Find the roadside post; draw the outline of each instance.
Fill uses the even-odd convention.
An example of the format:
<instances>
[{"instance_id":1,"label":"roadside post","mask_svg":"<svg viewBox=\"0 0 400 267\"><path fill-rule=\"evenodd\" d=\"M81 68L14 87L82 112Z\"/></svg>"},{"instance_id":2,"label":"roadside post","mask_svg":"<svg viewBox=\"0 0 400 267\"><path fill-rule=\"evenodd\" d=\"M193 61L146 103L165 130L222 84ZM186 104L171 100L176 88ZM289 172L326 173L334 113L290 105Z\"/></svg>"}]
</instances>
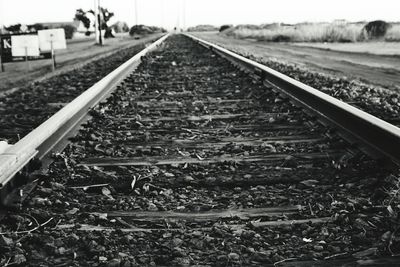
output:
<instances>
[{"instance_id":1,"label":"roadside post","mask_svg":"<svg viewBox=\"0 0 400 267\"><path fill-rule=\"evenodd\" d=\"M5 71L4 66L2 59L2 49L0 45L0 72L4 72Z\"/></svg>"},{"instance_id":2,"label":"roadside post","mask_svg":"<svg viewBox=\"0 0 400 267\"><path fill-rule=\"evenodd\" d=\"M52 70L54 73L55 69L55 57L54 53L53 38L52 40L53 36L54 35L50 34L51 38L50 42L51 50L52 66Z\"/></svg>"},{"instance_id":3,"label":"roadside post","mask_svg":"<svg viewBox=\"0 0 400 267\"><path fill-rule=\"evenodd\" d=\"M24 47L25 49L24 48L25 52L25 60L27 67L28 70L30 70L30 66L28 58L28 47L27 46Z\"/></svg>"},{"instance_id":4,"label":"roadside post","mask_svg":"<svg viewBox=\"0 0 400 267\"><path fill-rule=\"evenodd\" d=\"M30 70L29 56L36 57L40 56L39 47L38 36L34 35L18 35L14 36L11 36L11 44L12 42L11 48L12 56L15 57L24 57L25 59L26 65L28 70Z\"/></svg>"},{"instance_id":5,"label":"roadside post","mask_svg":"<svg viewBox=\"0 0 400 267\"><path fill-rule=\"evenodd\" d=\"M39 46L41 51L50 51L51 53L52 67L52 71L54 72L56 68L56 57L55 52L56 50L67 49L66 44L65 33L64 29L50 29L48 30L42 30L38 31L39 42Z\"/></svg>"},{"instance_id":6,"label":"roadside post","mask_svg":"<svg viewBox=\"0 0 400 267\"><path fill-rule=\"evenodd\" d=\"M98 15L97 13L98 27L99 41L99 45L102 46L103 44L102 34L101 30L102 26L102 10L100 4L100 0L98 0Z\"/></svg>"}]
</instances>

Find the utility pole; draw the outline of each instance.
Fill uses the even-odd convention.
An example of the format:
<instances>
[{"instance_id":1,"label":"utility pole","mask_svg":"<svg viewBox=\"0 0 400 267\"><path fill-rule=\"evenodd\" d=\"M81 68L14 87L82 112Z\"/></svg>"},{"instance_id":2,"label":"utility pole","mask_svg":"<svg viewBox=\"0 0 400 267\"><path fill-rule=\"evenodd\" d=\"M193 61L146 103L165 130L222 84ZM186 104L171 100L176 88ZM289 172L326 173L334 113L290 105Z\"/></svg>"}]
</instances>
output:
<instances>
[{"instance_id":1,"label":"utility pole","mask_svg":"<svg viewBox=\"0 0 400 267\"><path fill-rule=\"evenodd\" d=\"M101 19L101 13L100 0L98 0L98 23L99 39L99 45L102 46L103 44L101 33L101 28L102 24Z\"/></svg>"},{"instance_id":2,"label":"utility pole","mask_svg":"<svg viewBox=\"0 0 400 267\"><path fill-rule=\"evenodd\" d=\"M98 9L97 0L94 0L94 24L95 40L96 44L99 44L99 39L98 32L97 28L98 30L98 22L97 18L98 14Z\"/></svg>"}]
</instances>

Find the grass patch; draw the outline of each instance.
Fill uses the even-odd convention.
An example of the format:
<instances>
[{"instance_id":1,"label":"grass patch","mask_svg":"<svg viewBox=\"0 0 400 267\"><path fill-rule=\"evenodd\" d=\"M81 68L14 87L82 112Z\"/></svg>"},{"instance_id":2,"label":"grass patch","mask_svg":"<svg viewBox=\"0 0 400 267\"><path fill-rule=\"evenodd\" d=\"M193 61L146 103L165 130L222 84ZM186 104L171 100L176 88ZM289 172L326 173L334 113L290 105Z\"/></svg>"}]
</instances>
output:
<instances>
[{"instance_id":1,"label":"grass patch","mask_svg":"<svg viewBox=\"0 0 400 267\"><path fill-rule=\"evenodd\" d=\"M398 24L393 24L388 30L385 36L385 41L394 42L400 42L400 23Z\"/></svg>"},{"instance_id":2,"label":"grass patch","mask_svg":"<svg viewBox=\"0 0 400 267\"><path fill-rule=\"evenodd\" d=\"M256 26L258 25L240 25L227 29L222 33L239 39L251 38L262 41L279 42L356 42L367 41L372 38L369 36L365 27L368 23L341 23L338 22L334 23L303 23L294 25L276 24L278 23ZM382 39L386 41L400 41L400 24L391 24Z\"/></svg>"}]
</instances>

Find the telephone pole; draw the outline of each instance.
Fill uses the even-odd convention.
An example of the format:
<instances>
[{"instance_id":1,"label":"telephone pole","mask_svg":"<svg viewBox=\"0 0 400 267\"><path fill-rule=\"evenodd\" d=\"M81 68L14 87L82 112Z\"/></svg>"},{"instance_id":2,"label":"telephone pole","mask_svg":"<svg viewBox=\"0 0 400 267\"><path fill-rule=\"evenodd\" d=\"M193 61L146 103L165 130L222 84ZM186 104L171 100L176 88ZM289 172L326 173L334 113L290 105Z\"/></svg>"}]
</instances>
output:
<instances>
[{"instance_id":1,"label":"telephone pole","mask_svg":"<svg viewBox=\"0 0 400 267\"><path fill-rule=\"evenodd\" d=\"M98 0L98 16L97 14L98 23L99 43L102 47L103 43L101 32L101 28L102 24L101 19L102 12L101 11L100 0Z\"/></svg>"},{"instance_id":2,"label":"telephone pole","mask_svg":"<svg viewBox=\"0 0 400 267\"><path fill-rule=\"evenodd\" d=\"M99 44L99 39L98 30L97 30L99 26L98 25L98 21L97 17L98 13L98 7L97 0L94 0L94 24L95 40L96 44Z\"/></svg>"}]
</instances>

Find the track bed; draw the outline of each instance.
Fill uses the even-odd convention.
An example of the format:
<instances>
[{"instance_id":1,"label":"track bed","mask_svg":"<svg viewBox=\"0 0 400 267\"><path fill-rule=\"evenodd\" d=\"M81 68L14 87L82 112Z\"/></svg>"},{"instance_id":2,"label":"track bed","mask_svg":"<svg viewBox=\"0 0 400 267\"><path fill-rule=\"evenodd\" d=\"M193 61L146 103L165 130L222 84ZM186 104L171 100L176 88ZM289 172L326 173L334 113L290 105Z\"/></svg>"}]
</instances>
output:
<instances>
[{"instance_id":1,"label":"track bed","mask_svg":"<svg viewBox=\"0 0 400 267\"><path fill-rule=\"evenodd\" d=\"M92 117L62 154L58 155L47 174L42 175L38 186L22 204L18 212L7 214L2 224L2 232L9 232L10 249L4 251L5 259L26 259L30 266L115 266L154 265L180 266L195 265L243 266L276 264L298 266L311 266L309 261L330 260L326 264L338 265L371 256L388 254L385 234L390 228L386 207L381 205L387 196L381 189L397 174L385 171L378 163L359 152L329 129L276 93L235 68L228 62L183 36L176 35L169 38L161 49L149 54L135 72L131 74L107 100L90 113ZM30 233L22 232L34 228Z\"/></svg>"}]
</instances>

